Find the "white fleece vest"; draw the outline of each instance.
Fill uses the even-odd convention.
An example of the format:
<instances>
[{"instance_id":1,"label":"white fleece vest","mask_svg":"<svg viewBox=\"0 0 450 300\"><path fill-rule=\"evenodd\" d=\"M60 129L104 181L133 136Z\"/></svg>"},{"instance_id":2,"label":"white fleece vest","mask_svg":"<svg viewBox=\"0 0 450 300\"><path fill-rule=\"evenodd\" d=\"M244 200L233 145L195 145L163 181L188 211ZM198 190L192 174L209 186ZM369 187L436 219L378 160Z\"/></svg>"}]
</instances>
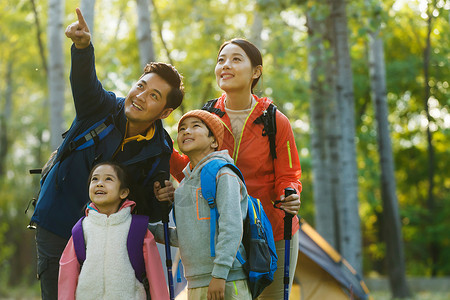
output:
<instances>
[{"instance_id":1,"label":"white fleece vest","mask_svg":"<svg viewBox=\"0 0 450 300\"><path fill-rule=\"evenodd\" d=\"M76 299L87 299L122 299L126 300L135 299L146 299L146 294L143 285L136 279L134 271L129 259L126 243L131 221L130 207L127 207L108 217L93 210L89 211L88 216L84 219L82 224L86 245L86 259L82 267L79 277L76 293Z\"/></svg>"}]
</instances>

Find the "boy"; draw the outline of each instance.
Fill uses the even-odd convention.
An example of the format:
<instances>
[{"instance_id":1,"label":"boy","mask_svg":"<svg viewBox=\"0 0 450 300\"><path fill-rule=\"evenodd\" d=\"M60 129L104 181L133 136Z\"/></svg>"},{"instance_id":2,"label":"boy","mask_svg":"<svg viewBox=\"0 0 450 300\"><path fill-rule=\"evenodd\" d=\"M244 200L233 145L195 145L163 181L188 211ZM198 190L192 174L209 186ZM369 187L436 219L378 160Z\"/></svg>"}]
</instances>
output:
<instances>
[{"instance_id":1,"label":"boy","mask_svg":"<svg viewBox=\"0 0 450 300\"><path fill-rule=\"evenodd\" d=\"M220 216L217 221L217 229L215 239L215 257L211 257L210 250L210 209L207 200L203 198L201 191L200 173L203 166L212 160L219 159L234 163L226 150L217 152L223 141L224 127L220 119L216 116L203 110L194 110L183 115L179 122L177 140L180 150L189 157L190 161L183 171L185 176L176 190L174 197L175 217L177 228L172 230L171 239L171 244L179 247L181 259L184 265L185 275L188 282L188 299L251 299L251 294L247 284L247 278L242 266L236 258L237 251L245 253L242 243L243 227L244 219L247 213L247 192L243 183L233 171L226 167L220 169L215 178L217 183L216 204ZM162 229L162 225L149 225L158 242L164 242ZM155 182L155 193L159 200L167 199L159 194L160 185Z\"/></svg>"}]
</instances>

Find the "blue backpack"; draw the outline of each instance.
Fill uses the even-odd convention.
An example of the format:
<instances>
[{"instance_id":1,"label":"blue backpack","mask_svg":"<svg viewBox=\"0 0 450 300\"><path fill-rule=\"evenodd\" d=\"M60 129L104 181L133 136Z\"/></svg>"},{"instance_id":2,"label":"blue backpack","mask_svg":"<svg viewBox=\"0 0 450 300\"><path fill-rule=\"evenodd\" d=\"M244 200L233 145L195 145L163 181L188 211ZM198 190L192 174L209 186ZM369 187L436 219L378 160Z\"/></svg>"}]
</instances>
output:
<instances>
[{"instance_id":1,"label":"blue backpack","mask_svg":"<svg viewBox=\"0 0 450 300\"><path fill-rule=\"evenodd\" d=\"M273 275L277 268L277 262L278 258L276 252L271 223L267 217L259 200L249 195L248 198L248 211L244 226L243 244L247 254L247 262L238 250L236 257L242 265L248 276L248 282L252 295L253 299L259 296L264 289L273 281ZM239 169L233 164L224 161L220 159L215 159L203 166L201 173L201 188L203 197L207 200L211 210L211 216L210 245L211 257L215 257L215 235L219 213L215 203L216 191L216 173L223 167L228 167L234 171L245 185L243 176Z\"/></svg>"},{"instance_id":2,"label":"blue backpack","mask_svg":"<svg viewBox=\"0 0 450 300\"><path fill-rule=\"evenodd\" d=\"M136 278L147 288L145 264L143 253L143 245L145 236L147 231L148 221L149 220L148 216L142 215L137 215L133 214L131 223L127 239L127 249L130 262L134 270ZM86 259L86 247L82 225L82 221L86 217L82 216L72 229L72 237L76 255L81 267Z\"/></svg>"}]
</instances>

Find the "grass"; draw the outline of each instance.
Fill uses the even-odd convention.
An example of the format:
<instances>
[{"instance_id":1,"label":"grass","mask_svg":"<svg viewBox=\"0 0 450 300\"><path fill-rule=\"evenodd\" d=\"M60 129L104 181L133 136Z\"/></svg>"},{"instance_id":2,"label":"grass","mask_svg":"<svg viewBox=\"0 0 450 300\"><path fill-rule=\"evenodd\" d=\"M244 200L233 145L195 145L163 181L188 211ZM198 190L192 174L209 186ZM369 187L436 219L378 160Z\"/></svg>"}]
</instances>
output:
<instances>
[{"instance_id":1,"label":"grass","mask_svg":"<svg viewBox=\"0 0 450 300\"><path fill-rule=\"evenodd\" d=\"M412 298L409 299L413 300L446 300L450 299L450 292L441 292L421 291L423 292L418 292L414 294ZM386 291L378 291L376 292L371 292L370 295L372 296L373 300L392 300L390 292Z\"/></svg>"},{"instance_id":2,"label":"grass","mask_svg":"<svg viewBox=\"0 0 450 300\"><path fill-rule=\"evenodd\" d=\"M8 295L0 294L0 300L36 300L40 299L39 291L37 286L29 287L15 288L9 291ZM422 291L414 294L410 300L446 300L450 299L450 292L440 292ZM370 294L373 300L392 300L390 292L386 291L377 291L375 292L371 292Z\"/></svg>"}]
</instances>

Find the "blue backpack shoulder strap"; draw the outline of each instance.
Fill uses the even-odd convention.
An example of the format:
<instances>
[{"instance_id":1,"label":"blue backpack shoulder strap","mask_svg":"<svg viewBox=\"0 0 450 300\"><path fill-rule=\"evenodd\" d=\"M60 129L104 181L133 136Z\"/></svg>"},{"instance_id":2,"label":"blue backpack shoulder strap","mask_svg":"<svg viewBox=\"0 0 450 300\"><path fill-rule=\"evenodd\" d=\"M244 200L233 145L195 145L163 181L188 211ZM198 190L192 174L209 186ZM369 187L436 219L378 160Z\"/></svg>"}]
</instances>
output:
<instances>
[{"instance_id":1,"label":"blue backpack shoulder strap","mask_svg":"<svg viewBox=\"0 0 450 300\"><path fill-rule=\"evenodd\" d=\"M217 222L219 215L216 204L215 200L216 196L216 176L219 170L223 167L228 167L232 169L243 181L243 177L239 169L233 164L227 162L220 159L214 159L202 167L200 178L201 182L201 191L203 196L207 201L210 208L210 217L211 215L210 224L210 247L211 257L215 257L215 235Z\"/></svg>"},{"instance_id":2,"label":"blue backpack shoulder strap","mask_svg":"<svg viewBox=\"0 0 450 300\"><path fill-rule=\"evenodd\" d=\"M82 222L85 217L84 215L83 217L79 219L77 223L73 226L72 231L72 236L74 247L75 253L77 257L79 263L81 266L84 262L86 258L86 247L85 242L82 225Z\"/></svg>"},{"instance_id":3,"label":"blue backpack shoulder strap","mask_svg":"<svg viewBox=\"0 0 450 300\"><path fill-rule=\"evenodd\" d=\"M81 150L89 147L95 144L104 137L109 134L114 127L113 120L112 122L112 117L108 115L104 118L94 124L89 128L79 135L72 141L69 144L69 151L77 150Z\"/></svg>"},{"instance_id":4,"label":"blue backpack shoulder strap","mask_svg":"<svg viewBox=\"0 0 450 300\"><path fill-rule=\"evenodd\" d=\"M149 217L144 215L132 215L132 219L128 235L127 242L127 247L129 259L132 266L135 272L136 277L141 283L145 277L146 273L145 268L145 263L143 253L143 244L145 236L147 232Z\"/></svg>"},{"instance_id":5,"label":"blue backpack shoulder strap","mask_svg":"<svg viewBox=\"0 0 450 300\"><path fill-rule=\"evenodd\" d=\"M53 160L48 160L52 163L47 170L49 171L57 162L61 162L70 155L73 151L77 150L81 150L89 147L96 144L106 136L113 130L114 126L114 122L112 116L106 116L106 117L97 122L90 127L82 133L75 137L72 141L68 142L68 145L62 150L58 150L58 154L56 156ZM46 173L42 172L42 178ZM48 165L49 161L45 164Z\"/></svg>"}]
</instances>

